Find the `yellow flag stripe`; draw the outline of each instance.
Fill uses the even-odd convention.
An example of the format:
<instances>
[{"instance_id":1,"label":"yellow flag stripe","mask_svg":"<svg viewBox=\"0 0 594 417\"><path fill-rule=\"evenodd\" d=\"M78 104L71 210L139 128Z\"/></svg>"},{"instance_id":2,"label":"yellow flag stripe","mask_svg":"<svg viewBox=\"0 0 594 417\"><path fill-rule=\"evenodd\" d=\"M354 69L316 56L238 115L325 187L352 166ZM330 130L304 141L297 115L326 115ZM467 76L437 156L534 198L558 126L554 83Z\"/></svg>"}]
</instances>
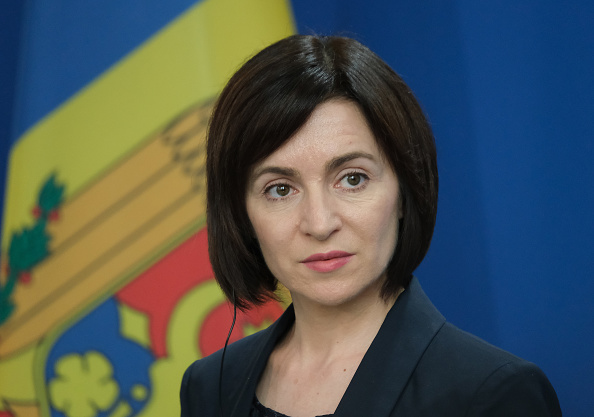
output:
<instances>
[{"instance_id":1,"label":"yellow flag stripe","mask_svg":"<svg viewBox=\"0 0 594 417\"><path fill-rule=\"evenodd\" d=\"M133 149L137 143L190 105L216 95L231 74L247 57L267 44L294 32L294 25L287 0L253 0L249 1L205 0L185 13L24 134L13 149L10 158L2 244L5 251L11 231L30 223L30 212L34 205L39 186L51 172L58 172L59 179L66 184L66 198L76 192L121 155Z\"/></svg>"}]
</instances>

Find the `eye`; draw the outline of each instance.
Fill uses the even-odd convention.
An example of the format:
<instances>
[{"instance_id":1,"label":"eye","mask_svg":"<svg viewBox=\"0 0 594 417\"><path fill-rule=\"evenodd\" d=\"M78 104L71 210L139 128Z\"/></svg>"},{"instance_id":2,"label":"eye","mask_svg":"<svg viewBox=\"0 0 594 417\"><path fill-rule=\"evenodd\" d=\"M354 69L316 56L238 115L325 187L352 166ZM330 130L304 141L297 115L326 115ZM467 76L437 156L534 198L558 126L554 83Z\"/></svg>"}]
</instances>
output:
<instances>
[{"instance_id":1,"label":"eye","mask_svg":"<svg viewBox=\"0 0 594 417\"><path fill-rule=\"evenodd\" d=\"M292 189L290 185L284 184L275 184L265 189L265 193L266 195L273 199L279 199L287 196L291 193Z\"/></svg>"},{"instance_id":2,"label":"eye","mask_svg":"<svg viewBox=\"0 0 594 417\"><path fill-rule=\"evenodd\" d=\"M361 187L368 178L365 174L360 173L356 172L353 172L346 175L341 179L340 183L342 187L349 188L354 188Z\"/></svg>"}]
</instances>

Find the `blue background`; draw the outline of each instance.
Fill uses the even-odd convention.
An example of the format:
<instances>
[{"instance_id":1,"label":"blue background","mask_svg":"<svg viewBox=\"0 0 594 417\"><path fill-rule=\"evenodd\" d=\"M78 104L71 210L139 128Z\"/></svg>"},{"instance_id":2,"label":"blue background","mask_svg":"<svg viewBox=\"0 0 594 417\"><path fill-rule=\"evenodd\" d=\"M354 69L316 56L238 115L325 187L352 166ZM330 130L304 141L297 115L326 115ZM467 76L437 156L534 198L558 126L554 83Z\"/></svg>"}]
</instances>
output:
<instances>
[{"instance_id":1,"label":"blue background","mask_svg":"<svg viewBox=\"0 0 594 417\"><path fill-rule=\"evenodd\" d=\"M416 273L430 296L447 318L455 324L541 366L556 388L565 416L590 416L594 407L594 304L591 299L594 292L594 185L594 2L587 0L563 2L548 0L502 0L497 2L402 0L369 1L355 0L293 0L293 8L300 33L343 34L356 37L384 58L411 85L429 116L437 139L441 183L438 220L434 240L427 259ZM194 3L189 0L147 1L135 0L104 0L100 2L6 0L0 4L0 133L3 162L9 145L24 131Z\"/></svg>"}]
</instances>

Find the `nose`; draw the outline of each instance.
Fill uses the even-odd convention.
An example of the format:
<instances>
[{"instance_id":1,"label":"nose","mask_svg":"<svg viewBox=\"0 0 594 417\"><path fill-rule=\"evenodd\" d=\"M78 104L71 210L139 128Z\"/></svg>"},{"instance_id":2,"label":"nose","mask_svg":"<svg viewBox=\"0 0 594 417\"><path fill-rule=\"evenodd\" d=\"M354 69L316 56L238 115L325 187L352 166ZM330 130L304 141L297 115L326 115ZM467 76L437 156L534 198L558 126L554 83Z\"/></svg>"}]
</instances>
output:
<instances>
[{"instance_id":1,"label":"nose","mask_svg":"<svg viewBox=\"0 0 594 417\"><path fill-rule=\"evenodd\" d=\"M310 194L302 201L300 227L301 232L307 235L311 236L320 241L326 240L334 233L340 229L342 225L341 216L340 218L337 202L330 196L322 192L314 195Z\"/></svg>"}]
</instances>

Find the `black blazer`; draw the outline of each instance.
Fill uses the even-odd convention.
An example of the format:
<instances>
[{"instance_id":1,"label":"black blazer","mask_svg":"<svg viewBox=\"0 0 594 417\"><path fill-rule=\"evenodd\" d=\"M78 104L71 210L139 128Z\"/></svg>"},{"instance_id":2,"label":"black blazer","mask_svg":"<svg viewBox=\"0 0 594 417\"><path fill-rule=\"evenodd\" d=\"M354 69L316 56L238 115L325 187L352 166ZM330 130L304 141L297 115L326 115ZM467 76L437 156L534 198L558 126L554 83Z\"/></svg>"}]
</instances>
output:
<instances>
[{"instance_id":1,"label":"black blazer","mask_svg":"<svg viewBox=\"0 0 594 417\"><path fill-rule=\"evenodd\" d=\"M413 279L409 287L398 298L364 357L334 414L337 417L487 416L524 417L562 416L555 392L545 375L537 366L491 345L459 329L447 322L426 296L417 280ZM295 321L292 305L274 324L267 329L229 345L225 358L222 393L224 417L248 417L260 376L275 345ZM221 415L219 409L219 378L221 355L220 351L191 364L184 375L180 394L182 417L217 417Z\"/></svg>"}]
</instances>

